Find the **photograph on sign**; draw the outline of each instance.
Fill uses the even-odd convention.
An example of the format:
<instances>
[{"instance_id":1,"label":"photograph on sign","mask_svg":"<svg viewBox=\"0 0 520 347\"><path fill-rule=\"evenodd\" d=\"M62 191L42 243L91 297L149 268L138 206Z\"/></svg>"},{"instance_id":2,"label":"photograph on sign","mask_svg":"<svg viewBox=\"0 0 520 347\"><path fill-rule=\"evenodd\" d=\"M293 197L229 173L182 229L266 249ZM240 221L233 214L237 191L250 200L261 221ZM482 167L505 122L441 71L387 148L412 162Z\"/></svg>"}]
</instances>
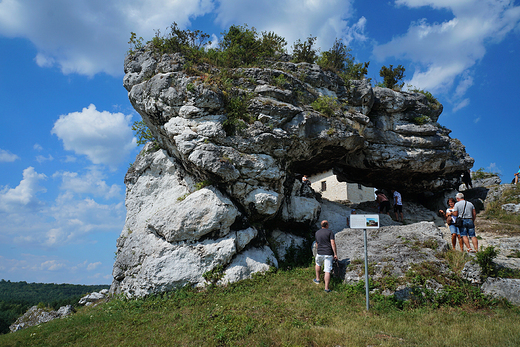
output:
<instances>
[{"instance_id":1,"label":"photograph on sign","mask_svg":"<svg viewBox=\"0 0 520 347\"><path fill-rule=\"evenodd\" d=\"M375 228L379 228L379 215L364 215L361 214L357 215L351 215L350 218L350 222L351 228L368 229Z\"/></svg>"},{"instance_id":2,"label":"photograph on sign","mask_svg":"<svg viewBox=\"0 0 520 347\"><path fill-rule=\"evenodd\" d=\"M366 218L366 226L369 227L379 227L379 220L374 218Z\"/></svg>"}]
</instances>

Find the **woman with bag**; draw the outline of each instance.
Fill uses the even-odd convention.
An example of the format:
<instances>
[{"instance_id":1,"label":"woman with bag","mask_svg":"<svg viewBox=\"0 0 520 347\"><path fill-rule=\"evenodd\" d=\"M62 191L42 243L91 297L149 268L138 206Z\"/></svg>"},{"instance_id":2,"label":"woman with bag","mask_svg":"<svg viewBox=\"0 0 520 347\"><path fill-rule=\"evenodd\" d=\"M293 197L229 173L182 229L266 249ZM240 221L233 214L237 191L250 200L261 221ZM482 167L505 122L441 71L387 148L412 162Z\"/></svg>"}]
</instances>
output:
<instances>
[{"instance_id":1,"label":"woman with bag","mask_svg":"<svg viewBox=\"0 0 520 347\"><path fill-rule=\"evenodd\" d=\"M455 199L450 197L447 201L448 208L445 213L443 210L439 210L439 212L445 219L449 229L451 233L451 237L452 247L455 251L457 240L458 240L460 247L461 251L463 251L463 242L460 233L459 228L455 224L457 217L453 215L454 208L455 204Z\"/></svg>"}]
</instances>

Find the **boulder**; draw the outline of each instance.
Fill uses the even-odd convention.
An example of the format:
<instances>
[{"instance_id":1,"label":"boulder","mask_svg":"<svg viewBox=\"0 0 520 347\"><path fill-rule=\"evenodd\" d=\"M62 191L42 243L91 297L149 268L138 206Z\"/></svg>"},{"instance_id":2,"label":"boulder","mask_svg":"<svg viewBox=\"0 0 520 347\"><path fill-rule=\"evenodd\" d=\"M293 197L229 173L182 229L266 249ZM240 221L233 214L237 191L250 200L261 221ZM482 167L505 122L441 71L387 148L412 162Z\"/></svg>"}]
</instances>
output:
<instances>
[{"instance_id":1,"label":"boulder","mask_svg":"<svg viewBox=\"0 0 520 347\"><path fill-rule=\"evenodd\" d=\"M482 277L481 279L482 272L481 267L473 260L466 262L461 273L461 277L464 279L469 281L474 284L481 284L482 282Z\"/></svg>"},{"instance_id":2,"label":"boulder","mask_svg":"<svg viewBox=\"0 0 520 347\"><path fill-rule=\"evenodd\" d=\"M392 276L399 277L404 276L412 264L418 264L424 262L435 264L443 271L447 271L447 265L436 257L436 253L448 248L448 244L443 238L442 233L433 222L422 222L403 226L390 226L367 230L368 258L370 263L375 264L372 279L379 279L385 276ZM346 270L344 282L353 283L363 279L364 263L364 235L360 229L347 229L336 234L336 243L338 250L338 257L340 261L345 260L350 264Z\"/></svg>"},{"instance_id":3,"label":"boulder","mask_svg":"<svg viewBox=\"0 0 520 347\"><path fill-rule=\"evenodd\" d=\"M482 286L481 289L483 293L489 295L500 298L505 298L511 303L515 305L520 305L520 279L493 278L489 277L486 281Z\"/></svg>"},{"instance_id":4,"label":"boulder","mask_svg":"<svg viewBox=\"0 0 520 347\"><path fill-rule=\"evenodd\" d=\"M501 206L502 210L512 214L519 214L520 212L520 204L516 204L510 203L508 204L504 204Z\"/></svg>"},{"instance_id":5,"label":"boulder","mask_svg":"<svg viewBox=\"0 0 520 347\"><path fill-rule=\"evenodd\" d=\"M88 294L80 299L78 303L81 305L86 306L95 305L102 301L105 302L108 298L109 291L106 289L104 289L99 292L95 292Z\"/></svg>"},{"instance_id":6,"label":"boulder","mask_svg":"<svg viewBox=\"0 0 520 347\"><path fill-rule=\"evenodd\" d=\"M70 305L59 307L58 311L54 311L47 308L38 308L37 306L33 306L23 315L16 320L9 328L11 332L13 332L33 326L48 322L57 318L63 318L75 312L75 309Z\"/></svg>"}]
</instances>

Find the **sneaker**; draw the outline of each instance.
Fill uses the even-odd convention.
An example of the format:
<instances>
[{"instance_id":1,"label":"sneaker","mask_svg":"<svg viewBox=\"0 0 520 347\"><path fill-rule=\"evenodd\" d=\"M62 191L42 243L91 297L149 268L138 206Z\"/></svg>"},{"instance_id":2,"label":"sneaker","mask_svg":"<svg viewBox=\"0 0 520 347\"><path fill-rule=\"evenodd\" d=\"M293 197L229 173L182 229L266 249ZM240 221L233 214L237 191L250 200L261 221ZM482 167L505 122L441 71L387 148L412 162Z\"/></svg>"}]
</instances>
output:
<instances>
[{"instance_id":1,"label":"sneaker","mask_svg":"<svg viewBox=\"0 0 520 347\"><path fill-rule=\"evenodd\" d=\"M313 282L316 284L320 284L320 281L315 279L313 279Z\"/></svg>"},{"instance_id":2,"label":"sneaker","mask_svg":"<svg viewBox=\"0 0 520 347\"><path fill-rule=\"evenodd\" d=\"M326 289L324 290L326 293L330 293L332 291L330 289Z\"/></svg>"}]
</instances>

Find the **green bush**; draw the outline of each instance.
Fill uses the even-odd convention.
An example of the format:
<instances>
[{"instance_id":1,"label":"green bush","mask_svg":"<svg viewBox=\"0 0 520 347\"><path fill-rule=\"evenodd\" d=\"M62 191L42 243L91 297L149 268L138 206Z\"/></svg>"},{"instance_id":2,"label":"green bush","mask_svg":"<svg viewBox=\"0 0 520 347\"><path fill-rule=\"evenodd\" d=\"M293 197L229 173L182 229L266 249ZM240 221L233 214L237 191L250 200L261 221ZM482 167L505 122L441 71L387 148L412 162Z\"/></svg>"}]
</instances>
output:
<instances>
[{"instance_id":1,"label":"green bush","mask_svg":"<svg viewBox=\"0 0 520 347\"><path fill-rule=\"evenodd\" d=\"M311 63L315 63L318 57L318 49L313 48L316 38L311 35L303 43L299 38L293 45L293 62L297 63L304 62Z\"/></svg>"},{"instance_id":2,"label":"green bush","mask_svg":"<svg viewBox=\"0 0 520 347\"><path fill-rule=\"evenodd\" d=\"M493 262L494 258L499 254L499 250L495 249L493 246L489 246L484 249L482 246L480 251L476 253L475 261L479 264L481 269L483 277L487 278L487 277L496 275L496 268Z\"/></svg>"},{"instance_id":3,"label":"green bush","mask_svg":"<svg viewBox=\"0 0 520 347\"><path fill-rule=\"evenodd\" d=\"M338 74L346 81L354 79L357 80L362 79L366 76L369 62L361 63L355 63L355 57L350 53L351 49L344 45L342 41L336 38L336 39L332 47L327 51L321 53L317 60L317 64L321 66L322 68L330 70Z\"/></svg>"},{"instance_id":4,"label":"green bush","mask_svg":"<svg viewBox=\"0 0 520 347\"><path fill-rule=\"evenodd\" d=\"M161 54L168 53L180 52L189 57L198 56L201 50L206 44L211 43L211 41L207 41L209 35L199 30L192 31L188 30L181 30L175 22L169 27L169 32L165 35L161 35L160 30L156 30L155 35L151 41L153 43L154 49L160 52Z\"/></svg>"},{"instance_id":5,"label":"green bush","mask_svg":"<svg viewBox=\"0 0 520 347\"><path fill-rule=\"evenodd\" d=\"M223 278L224 274L224 269L223 265L220 264L216 266L211 270L206 272L201 276L212 285L215 285L219 280Z\"/></svg>"},{"instance_id":6,"label":"green bush","mask_svg":"<svg viewBox=\"0 0 520 347\"><path fill-rule=\"evenodd\" d=\"M413 120L414 123L418 125L423 125L431 122L432 121L430 117L423 115L416 117Z\"/></svg>"},{"instance_id":7,"label":"green bush","mask_svg":"<svg viewBox=\"0 0 520 347\"><path fill-rule=\"evenodd\" d=\"M253 95L250 93L245 93L247 94L227 96L225 99L225 103L227 118L223 123L223 127L227 135L232 135L236 133L236 131L245 128L248 124L253 122L254 120L249 114L247 109L250 101Z\"/></svg>"},{"instance_id":8,"label":"green bush","mask_svg":"<svg viewBox=\"0 0 520 347\"><path fill-rule=\"evenodd\" d=\"M411 92L416 93L420 93L426 96L427 99L431 105L432 108L437 109L440 107L440 102L435 98L431 92L420 89L411 85L407 85L408 91Z\"/></svg>"},{"instance_id":9,"label":"green bush","mask_svg":"<svg viewBox=\"0 0 520 347\"><path fill-rule=\"evenodd\" d=\"M471 173L472 178L475 179L483 179L493 177L498 175L498 174L490 172L485 171L485 169L481 167L477 170Z\"/></svg>"},{"instance_id":10,"label":"green bush","mask_svg":"<svg viewBox=\"0 0 520 347\"><path fill-rule=\"evenodd\" d=\"M380 71L380 75L384 80L384 87L392 89L396 87L400 89L404 86L404 82L398 83L405 77L404 73L405 69L402 65L398 65L395 69L392 64L388 66L390 67L383 66Z\"/></svg>"},{"instance_id":11,"label":"green bush","mask_svg":"<svg viewBox=\"0 0 520 347\"><path fill-rule=\"evenodd\" d=\"M313 109L328 117L332 116L337 112L341 110L341 104L338 103L337 98L329 96L320 96L310 105L314 108Z\"/></svg>"},{"instance_id":12,"label":"green bush","mask_svg":"<svg viewBox=\"0 0 520 347\"><path fill-rule=\"evenodd\" d=\"M136 136L138 146L143 145L150 141L152 141L156 144L157 142L151 131L145 123L141 120L142 121L135 121L132 126L132 130L134 131L134 135Z\"/></svg>"},{"instance_id":13,"label":"green bush","mask_svg":"<svg viewBox=\"0 0 520 347\"><path fill-rule=\"evenodd\" d=\"M130 46L130 50L129 48L128 54L134 54L136 50L140 49L144 47L143 42L143 38L141 37L137 38L137 37L136 33L132 32L131 31L131 36L128 43Z\"/></svg>"},{"instance_id":14,"label":"green bush","mask_svg":"<svg viewBox=\"0 0 520 347\"><path fill-rule=\"evenodd\" d=\"M329 69L335 72L342 72L346 71L349 63L353 61L353 57L350 53L351 49L346 47L342 42L343 41L336 39L332 47L328 51L322 52L317 60L317 64L325 69Z\"/></svg>"},{"instance_id":15,"label":"green bush","mask_svg":"<svg viewBox=\"0 0 520 347\"><path fill-rule=\"evenodd\" d=\"M224 66L229 67L249 66L255 64L261 64L264 59L274 57L278 54L285 52L285 48L286 43L284 38L279 36L272 32L263 32L259 35L254 27L250 28L246 25L243 26L233 25L225 32L223 32L223 38L219 45L221 58L220 59Z\"/></svg>"}]
</instances>

